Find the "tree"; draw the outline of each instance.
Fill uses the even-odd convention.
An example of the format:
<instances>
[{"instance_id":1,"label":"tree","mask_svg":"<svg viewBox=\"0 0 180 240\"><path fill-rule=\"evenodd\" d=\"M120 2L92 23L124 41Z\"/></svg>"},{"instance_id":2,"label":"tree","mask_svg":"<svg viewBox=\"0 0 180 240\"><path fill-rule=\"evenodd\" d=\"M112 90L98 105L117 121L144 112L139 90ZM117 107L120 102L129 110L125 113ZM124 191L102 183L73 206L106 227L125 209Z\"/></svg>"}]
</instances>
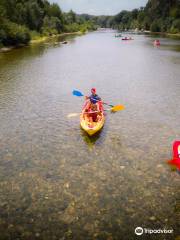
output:
<instances>
[{"instance_id":1,"label":"tree","mask_svg":"<svg viewBox=\"0 0 180 240\"><path fill-rule=\"evenodd\" d=\"M43 11L39 6L36 1L31 1L33 2L27 2L26 5L26 24L29 28L29 29L33 30L40 31L41 28L43 23Z\"/></svg>"},{"instance_id":2,"label":"tree","mask_svg":"<svg viewBox=\"0 0 180 240\"><path fill-rule=\"evenodd\" d=\"M133 19L137 19L139 11L137 10L139 9L134 9L133 11L132 9L131 15Z\"/></svg>"},{"instance_id":3,"label":"tree","mask_svg":"<svg viewBox=\"0 0 180 240\"><path fill-rule=\"evenodd\" d=\"M61 10L58 4L54 3L53 4L48 6L50 7L47 9L47 15L51 17L56 17L60 19L62 19L63 18Z\"/></svg>"},{"instance_id":4,"label":"tree","mask_svg":"<svg viewBox=\"0 0 180 240\"><path fill-rule=\"evenodd\" d=\"M67 25L68 24L76 23L77 17L76 19L76 14L71 10L65 15L65 20Z\"/></svg>"},{"instance_id":5,"label":"tree","mask_svg":"<svg viewBox=\"0 0 180 240\"><path fill-rule=\"evenodd\" d=\"M26 27L19 25L15 23L9 22L11 21L6 20L4 23L3 28L3 32L1 29L1 38L3 34L3 39L1 40L4 45L17 45L21 43L25 44L29 42L30 40L30 35L28 29Z\"/></svg>"},{"instance_id":6,"label":"tree","mask_svg":"<svg viewBox=\"0 0 180 240\"><path fill-rule=\"evenodd\" d=\"M150 27L151 32L160 32L161 31L161 27L158 20L157 20L153 21L153 22Z\"/></svg>"}]
</instances>

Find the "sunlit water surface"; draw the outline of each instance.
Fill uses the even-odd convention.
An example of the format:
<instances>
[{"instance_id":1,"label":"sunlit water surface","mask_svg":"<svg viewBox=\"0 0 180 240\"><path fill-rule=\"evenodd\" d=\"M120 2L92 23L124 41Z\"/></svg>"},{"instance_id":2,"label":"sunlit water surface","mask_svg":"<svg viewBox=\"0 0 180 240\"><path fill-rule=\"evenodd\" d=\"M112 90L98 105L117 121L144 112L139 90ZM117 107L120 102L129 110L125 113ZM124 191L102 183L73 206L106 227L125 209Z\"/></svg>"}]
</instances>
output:
<instances>
[{"instance_id":1,"label":"sunlit water surface","mask_svg":"<svg viewBox=\"0 0 180 240\"><path fill-rule=\"evenodd\" d=\"M155 38L151 36L133 35L134 40L124 42L114 36L114 32L110 31L90 33L84 36L68 37L69 44L65 45L52 41L14 50L10 52L0 54L0 233L3 240L29 239L80 240L126 240L137 239L134 230L137 226L154 229L174 229L174 234L144 235L144 239L174 239L178 237L180 226L180 183L180 175L166 164L167 160L171 158L171 146L173 141L180 138L180 40L161 38L161 48L154 48L152 43ZM99 94L103 100L112 104L122 104L126 105L126 110L113 114L107 113L105 125L101 133L93 138L89 138L79 127L79 117L67 118L68 113L80 113L84 99L73 97L71 93L73 89L78 89L88 96L90 87L96 87Z\"/></svg>"}]
</instances>

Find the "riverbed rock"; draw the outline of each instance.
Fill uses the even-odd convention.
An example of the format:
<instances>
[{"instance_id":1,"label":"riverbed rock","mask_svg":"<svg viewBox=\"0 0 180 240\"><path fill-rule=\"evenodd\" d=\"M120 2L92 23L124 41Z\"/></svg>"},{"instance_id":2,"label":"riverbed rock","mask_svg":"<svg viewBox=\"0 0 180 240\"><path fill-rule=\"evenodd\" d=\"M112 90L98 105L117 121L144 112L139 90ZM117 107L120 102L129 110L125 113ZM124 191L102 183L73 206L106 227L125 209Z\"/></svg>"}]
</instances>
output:
<instances>
[{"instance_id":1,"label":"riverbed rock","mask_svg":"<svg viewBox=\"0 0 180 240\"><path fill-rule=\"evenodd\" d=\"M152 221L155 221L156 219L156 217L155 216L151 216L149 219Z\"/></svg>"}]
</instances>

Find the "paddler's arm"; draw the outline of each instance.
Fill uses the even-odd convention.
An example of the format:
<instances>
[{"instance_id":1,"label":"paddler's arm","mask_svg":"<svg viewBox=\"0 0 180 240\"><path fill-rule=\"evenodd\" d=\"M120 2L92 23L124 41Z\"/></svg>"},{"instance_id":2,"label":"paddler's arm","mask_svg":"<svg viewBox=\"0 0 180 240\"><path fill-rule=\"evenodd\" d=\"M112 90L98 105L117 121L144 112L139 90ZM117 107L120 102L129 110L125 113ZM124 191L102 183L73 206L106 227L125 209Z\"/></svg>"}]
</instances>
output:
<instances>
[{"instance_id":1,"label":"paddler's arm","mask_svg":"<svg viewBox=\"0 0 180 240\"><path fill-rule=\"evenodd\" d=\"M87 100L91 98L87 96L86 97L85 95L85 100Z\"/></svg>"}]
</instances>

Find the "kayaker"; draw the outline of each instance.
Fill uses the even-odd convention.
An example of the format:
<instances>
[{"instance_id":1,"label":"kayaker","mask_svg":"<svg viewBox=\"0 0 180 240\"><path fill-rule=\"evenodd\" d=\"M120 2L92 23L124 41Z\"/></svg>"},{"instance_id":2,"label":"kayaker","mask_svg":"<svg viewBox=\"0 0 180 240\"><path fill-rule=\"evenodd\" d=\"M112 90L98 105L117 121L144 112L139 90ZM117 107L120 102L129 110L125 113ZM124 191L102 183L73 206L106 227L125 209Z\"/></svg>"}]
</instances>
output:
<instances>
[{"instance_id":1,"label":"kayaker","mask_svg":"<svg viewBox=\"0 0 180 240\"><path fill-rule=\"evenodd\" d=\"M95 104L99 101L101 101L101 99L96 93L96 89L94 88L91 89L91 95L87 98L90 99L91 103Z\"/></svg>"},{"instance_id":2,"label":"kayaker","mask_svg":"<svg viewBox=\"0 0 180 240\"><path fill-rule=\"evenodd\" d=\"M87 100L85 109L92 110L90 109L94 106L92 105L97 105L97 111L101 111L102 109L102 105L101 98L96 94L96 90L97 89L93 88L91 90L91 94L88 98L86 95L86 100Z\"/></svg>"},{"instance_id":3,"label":"kayaker","mask_svg":"<svg viewBox=\"0 0 180 240\"><path fill-rule=\"evenodd\" d=\"M155 40L154 42L154 46L160 46L160 40Z\"/></svg>"}]
</instances>

